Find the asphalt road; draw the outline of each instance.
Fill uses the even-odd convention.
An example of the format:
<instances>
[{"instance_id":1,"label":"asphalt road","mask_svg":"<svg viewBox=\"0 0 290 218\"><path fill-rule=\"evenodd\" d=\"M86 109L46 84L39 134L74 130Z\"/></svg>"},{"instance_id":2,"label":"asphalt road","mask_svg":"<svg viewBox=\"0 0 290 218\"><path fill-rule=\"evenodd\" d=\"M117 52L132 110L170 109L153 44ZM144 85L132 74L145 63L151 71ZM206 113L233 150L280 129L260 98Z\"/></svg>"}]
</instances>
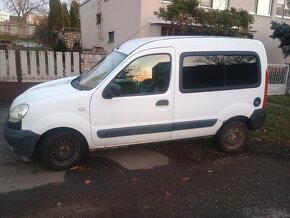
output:
<instances>
[{"instance_id":1,"label":"asphalt road","mask_svg":"<svg viewBox=\"0 0 290 218\"><path fill-rule=\"evenodd\" d=\"M3 127L7 114L7 106L0 105L0 217L290 217L290 145L272 144L255 139L251 139L248 148L242 153L235 155L227 155L221 152L215 147L213 139L204 139L145 145L90 153L78 166L64 172L53 172L44 168L40 161L25 163L14 158L3 136Z\"/></svg>"}]
</instances>

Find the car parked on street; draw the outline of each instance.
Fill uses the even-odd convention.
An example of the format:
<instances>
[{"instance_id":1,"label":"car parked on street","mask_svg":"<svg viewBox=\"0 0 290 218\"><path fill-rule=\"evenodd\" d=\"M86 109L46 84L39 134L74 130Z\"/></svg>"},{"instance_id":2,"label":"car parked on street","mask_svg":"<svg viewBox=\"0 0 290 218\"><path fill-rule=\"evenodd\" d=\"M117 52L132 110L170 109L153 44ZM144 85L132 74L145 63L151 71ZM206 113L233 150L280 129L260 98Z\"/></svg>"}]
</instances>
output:
<instances>
[{"instance_id":1,"label":"car parked on street","mask_svg":"<svg viewBox=\"0 0 290 218\"><path fill-rule=\"evenodd\" d=\"M259 41L248 39L217 37L151 37L131 40L118 46L86 74L75 77L66 78L48 82L34 86L16 98L11 106L8 119L4 130L6 139L16 155L31 158L35 150L39 150L43 161L49 169L60 170L67 169L78 163L88 150L92 150L127 145L216 135L221 149L228 153L239 152L246 144L249 130L255 130L261 127L266 117L266 104L268 79L266 54L263 44Z\"/></svg>"}]
</instances>

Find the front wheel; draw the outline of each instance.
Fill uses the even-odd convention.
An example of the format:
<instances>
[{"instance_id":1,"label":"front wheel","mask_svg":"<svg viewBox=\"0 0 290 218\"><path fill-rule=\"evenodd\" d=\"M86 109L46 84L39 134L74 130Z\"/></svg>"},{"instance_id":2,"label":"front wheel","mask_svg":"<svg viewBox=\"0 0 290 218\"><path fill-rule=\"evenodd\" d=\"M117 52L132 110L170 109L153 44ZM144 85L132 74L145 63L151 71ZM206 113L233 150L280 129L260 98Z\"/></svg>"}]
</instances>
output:
<instances>
[{"instance_id":1,"label":"front wheel","mask_svg":"<svg viewBox=\"0 0 290 218\"><path fill-rule=\"evenodd\" d=\"M68 169L78 163L82 158L86 152L86 142L82 136L78 133L74 131L70 130L61 130L55 131L50 133L46 135L42 141L41 146L41 156L44 163L49 169L56 170L64 170Z\"/></svg>"},{"instance_id":2,"label":"front wheel","mask_svg":"<svg viewBox=\"0 0 290 218\"><path fill-rule=\"evenodd\" d=\"M231 121L222 126L217 135L218 142L220 147L224 152L229 153L234 153L238 152L244 148L246 146L249 132L247 127L243 122L239 121Z\"/></svg>"}]
</instances>

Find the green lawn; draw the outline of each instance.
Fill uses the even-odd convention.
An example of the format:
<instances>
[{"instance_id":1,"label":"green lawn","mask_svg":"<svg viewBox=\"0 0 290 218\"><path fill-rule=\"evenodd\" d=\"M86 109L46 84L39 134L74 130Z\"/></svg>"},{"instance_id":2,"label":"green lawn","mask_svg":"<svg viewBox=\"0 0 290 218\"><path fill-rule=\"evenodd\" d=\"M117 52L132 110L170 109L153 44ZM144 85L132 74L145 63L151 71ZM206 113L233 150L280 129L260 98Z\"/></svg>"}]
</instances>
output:
<instances>
[{"instance_id":1,"label":"green lawn","mask_svg":"<svg viewBox=\"0 0 290 218\"><path fill-rule=\"evenodd\" d=\"M268 96L268 102L277 104L290 107L290 97L289 95L285 95L283 96Z\"/></svg>"},{"instance_id":2,"label":"green lawn","mask_svg":"<svg viewBox=\"0 0 290 218\"><path fill-rule=\"evenodd\" d=\"M277 142L286 143L290 145L290 97L288 96L269 96L268 101L270 104L267 105L267 116L266 121L262 129L258 130L252 134L254 135L254 136L263 140L271 142ZM270 103L274 103L276 105L274 105Z\"/></svg>"}]
</instances>

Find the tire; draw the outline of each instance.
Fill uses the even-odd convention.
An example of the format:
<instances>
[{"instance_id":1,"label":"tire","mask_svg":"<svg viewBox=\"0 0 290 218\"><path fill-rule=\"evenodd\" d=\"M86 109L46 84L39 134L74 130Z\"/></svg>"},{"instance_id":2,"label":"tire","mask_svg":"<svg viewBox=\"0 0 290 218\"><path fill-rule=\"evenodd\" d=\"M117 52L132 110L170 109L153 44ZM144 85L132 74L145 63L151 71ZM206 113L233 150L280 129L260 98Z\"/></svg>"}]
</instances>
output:
<instances>
[{"instance_id":1,"label":"tire","mask_svg":"<svg viewBox=\"0 0 290 218\"><path fill-rule=\"evenodd\" d=\"M239 121L231 121L222 126L217 135L217 139L220 147L224 152L229 153L236 153L240 151L246 146L248 138L249 131L247 127L243 122Z\"/></svg>"},{"instance_id":2,"label":"tire","mask_svg":"<svg viewBox=\"0 0 290 218\"><path fill-rule=\"evenodd\" d=\"M70 130L57 130L47 134L43 139L40 146L40 151L42 160L47 167L52 170L65 170L70 168L76 164L82 159L85 154L87 150L87 144L85 139L78 132Z\"/></svg>"}]
</instances>

